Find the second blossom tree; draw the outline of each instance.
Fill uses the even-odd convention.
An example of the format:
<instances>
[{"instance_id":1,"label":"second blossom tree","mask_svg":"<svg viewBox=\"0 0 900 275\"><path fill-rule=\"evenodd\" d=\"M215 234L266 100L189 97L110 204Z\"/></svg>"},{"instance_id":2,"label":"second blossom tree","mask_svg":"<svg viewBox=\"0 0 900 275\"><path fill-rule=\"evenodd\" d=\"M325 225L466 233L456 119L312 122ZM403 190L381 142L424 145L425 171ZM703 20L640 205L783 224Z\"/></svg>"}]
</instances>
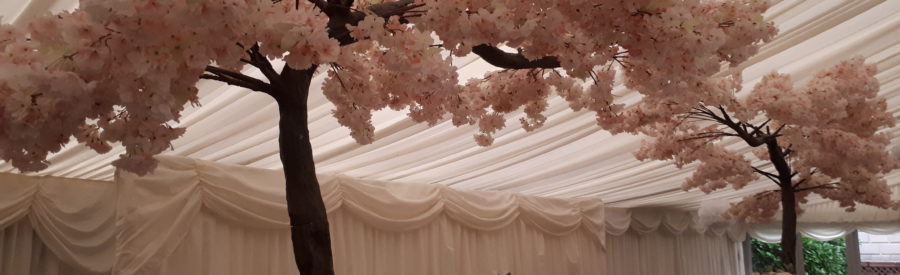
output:
<instances>
[{"instance_id":1,"label":"second blossom tree","mask_svg":"<svg viewBox=\"0 0 900 275\"><path fill-rule=\"evenodd\" d=\"M891 135L880 131L895 125L895 118L888 112L885 99L878 97L879 86L874 65L864 65L864 58L857 57L820 72L803 87L796 87L789 76L775 73L766 76L744 97L726 96L740 91L740 79L722 80L718 86L724 97L704 100L682 115L639 130L650 137L636 155L641 159L673 160L678 168L696 162L692 176L682 185L685 190L697 188L707 193L730 186L739 190L759 178L774 183L774 189L749 196L732 206L725 215L751 222L769 221L782 209L782 263L785 271L795 273L795 248L798 214L802 213L802 205L813 194L838 202L841 207L851 211L859 204L896 209L900 208L900 202L891 201L891 193L883 176L898 167L898 162L888 151Z\"/></svg>"}]
</instances>

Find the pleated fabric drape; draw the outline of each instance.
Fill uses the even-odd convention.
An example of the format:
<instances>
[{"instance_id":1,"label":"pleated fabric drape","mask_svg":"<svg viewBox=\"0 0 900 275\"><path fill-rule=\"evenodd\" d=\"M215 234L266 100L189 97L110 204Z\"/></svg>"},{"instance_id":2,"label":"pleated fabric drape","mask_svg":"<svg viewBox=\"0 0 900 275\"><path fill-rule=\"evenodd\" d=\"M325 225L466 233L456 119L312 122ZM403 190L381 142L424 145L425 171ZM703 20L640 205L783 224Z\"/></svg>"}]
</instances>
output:
<instances>
[{"instance_id":1,"label":"pleated fabric drape","mask_svg":"<svg viewBox=\"0 0 900 275\"><path fill-rule=\"evenodd\" d=\"M659 274L676 275L732 275L743 274L744 263L741 242L735 242L727 236L689 231L676 234L664 229L651 232L642 233L632 230L627 231L621 235L608 235L607 242L609 250L608 261L610 275L655 275Z\"/></svg>"},{"instance_id":2,"label":"pleated fabric drape","mask_svg":"<svg viewBox=\"0 0 900 275\"><path fill-rule=\"evenodd\" d=\"M730 241L740 242L744 240L748 227L744 224L736 224L723 218L712 221L705 221L700 218L697 211L688 211L658 208L634 208L630 209L614 208L607 208L605 211L607 235L620 236L626 234L629 230L641 234L647 234L661 230L665 230L675 235L692 232L702 234L709 234L715 236L726 236Z\"/></svg>"},{"instance_id":3,"label":"pleated fabric drape","mask_svg":"<svg viewBox=\"0 0 900 275\"><path fill-rule=\"evenodd\" d=\"M490 231L477 230L463 225L446 216L437 217L434 222L416 230L402 233L379 230L368 225L346 211L338 210L331 215L335 230L339 237L335 237L336 263L339 274L369 275L388 274L433 274L437 275L484 274L606 274L605 252L591 231L577 230L568 234L556 236L545 233L522 220L515 221L501 229Z\"/></svg>"},{"instance_id":4,"label":"pleated fabric drape","mask_svg":"<svg viewBox=\"0 0 900 275\"><path fill-rule=\"evenodd\" d=\"M171 254L167 255L154 267L149 266L139 269L138 274L189 274L193 275L216 274L262 274L299 275L294 263L289 231L284 229L267 229L248 227L233 222L227 221L207 210L202 210L197 219L193 221L187 234L174 249Z\"/></svg>"},{"instance_id":5,"label":"pleated fabric drape","mask_svg":"<svg viewBox=\"0 0 900 275\"><path fill-rule=\"evenodd\" d=\"M78 274L66 270L78 270L86 272L99 273L109 272L114 254L115 236L115 214L116 190L115 185L108 182L102 182L43 177L31 177L9 174L0 174L0 233L3 237L0 249L3 253L0 264L0 274ZM60 266L56 271L53 266Z\"/></svg>"},{"instance_id":6,"label":"pleated fabric drape","mask_svg":"<svg viewBox=\"0 0 900 275\"><path fill-rule=\"evenodd\" d=\"M53 275L101 275L110 274L107 272L93 272L87 271L81 266L77 264L70 264L60 260L44 243L35 232L28 219L22 219L17 222L10 225L0 230L0 274L21 274L25 275L30 274Z\"/></svg>"},{"instance_id":7,"label":"pleated fabric drape","mask_svg":"<svg viewBox=\"0 0 900 275\"><path fill-rule=\"evenodd\" d=\"M453 190L444 186L372 182L332 176L320 176L323 197L330 217L337 274L734 274L743 265L739 243L748 233L763 239L777 235L777 227L762 225L749 227L723 222L703 224L695 213L660 209L604 209L598 198L568 199L539 198L507 193ZM283 194L282 172L173 157L159 157L163 161L156 173L143 177L119 172L116 183L0 174L0 274L294 274ZM882 233L900 230L896 221L837 223L801 223L800 231L827 239L853 229Z\"/></svg>"},{"instance_id":8,"label":"pleated fabric drape","mask_svg":"<svg viewBox=\"0 0 900 275\"><path fill-rule=\"evenodd\" d=\"M850 222L836 223L802 223L798 224L798 231L803 235L819 241L827 241L839 238L856 231L877 235L889 235L900 231L900 220L893 221L871 222L848 223ZM754 226L748 232L752 237L768 243L778 243L781 239L781 229L780 224L763 224Z\"/></svg>"},{"instance_id":9,"label":"pleated fabric drape","mask_svg":"<svg viewBox=\"0 0 900 275\"><path fill-rule=\"evenodd\" d=\"M434 222L414 230L403 232L393 232L377 229L344 210L337 210L329 214L332 228L336 273L359 275L404 274L516 274L606 274L606 262L602 250L590 233L581 231L561 237L549 236L519 220L505 228L489 232L474 230L455 223L447 217L438 217ZM180 245L154 269L146 269L143 274L298 274L294 267L289 235L286 230L250 228L226 221L207 211L201 211L200 216Z\"/></svg>"},{"instance_id":10,"label":"pleated fabric drape","mask_svg":"<svg viewBox=\"0 0 900 275\"><path fill-rule=\"evenodd\" d=\"M441 185L398 184L360 181L338 177L320 176L322 192L330 218L337 274L507 274L605 274L604 224L602 203L597 199L562 199L538 198L506 193L453 190ZM122 172L117 175L118 192L117 239L113 269L115 274L294 274L283 194L283 179L280 171L224 165L184 158L161 157L162 163L153 174L142 177Z\"/></svg>"},{"instance_id":11,"label":"pleated fabric drape","mask_svg":"<svg viewBox=\"0 0 900 275\"><path fill-rule=\"evenodd\" d=\"M733 224L726 221L706 222L701 219L696 212L681 211L655 208L631 209L606 208L608 275L720 275L743 274L744 270L742 243L746 235L745 226Z\"/></svg>"},{"instance_id":12,"label":"pleated fabric drape","mask_svg":"<svg viewBox=\"0 0 900 275\"><path fill-rule=\"evenodd\" d=\"M162 163L154 173L141 177L128 173L118 173L115 183L1 174L0 182L0 272L6 274L295 274L284 199L282 172L221 164L176 157L160 157ZM360 181L339 177L321 176L322 191L331 223L337 274L606 274L603 204L597 199L562 199L538 198L506 193L454 190L441 185L396 184Z\"/></svg>"}]
</instances>

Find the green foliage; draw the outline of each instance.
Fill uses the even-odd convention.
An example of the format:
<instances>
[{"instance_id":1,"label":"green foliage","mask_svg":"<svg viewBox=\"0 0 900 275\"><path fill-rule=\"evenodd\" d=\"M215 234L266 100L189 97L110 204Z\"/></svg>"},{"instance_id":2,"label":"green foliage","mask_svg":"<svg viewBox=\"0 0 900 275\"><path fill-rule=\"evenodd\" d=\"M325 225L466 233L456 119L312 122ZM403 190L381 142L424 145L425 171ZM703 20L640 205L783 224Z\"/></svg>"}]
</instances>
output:
<instances>
[{"instance_id":1,"label":"green foliage","mask_svg":"<svg viewBox=\"0 0 900 275\"><path fill-rule=\"evenodd\" d=\"M836 239L831 241L823 242L817 241L803 236L804 266L805 264L806 275L847 275L847 266L845 256L845 251L846 245L843 238ZM780 244L776 243L772 244L762 242L755 239L751 239L752 261L752 268L753 272L775 272L781 269L779 256L781 252Z\"/></svg>"},{"instance_id":2,"label":"green foliage","mask_svg":"<svg viewBox=\"0 0 900 275\"><path fill-rule=\"evenodd\" d=\"M825 242L818 241L804 237L803 240L804 262L807 275L847 275L847 264L845 256L845 251L846 245L843 237L841 238Z\"/></svg>"},{"instance_id":3,"label":"green foliage","mask_svg":"<svg viewBox=\"0 0 900 275\"><path fill-rule=\"evenodd\" d=\"M781 269L781 262L779 256L781 253L781 249L779 243L767 243L751 238L752 264L752 271L762 273L780 271Z\"/></svg>"}]
</instances>

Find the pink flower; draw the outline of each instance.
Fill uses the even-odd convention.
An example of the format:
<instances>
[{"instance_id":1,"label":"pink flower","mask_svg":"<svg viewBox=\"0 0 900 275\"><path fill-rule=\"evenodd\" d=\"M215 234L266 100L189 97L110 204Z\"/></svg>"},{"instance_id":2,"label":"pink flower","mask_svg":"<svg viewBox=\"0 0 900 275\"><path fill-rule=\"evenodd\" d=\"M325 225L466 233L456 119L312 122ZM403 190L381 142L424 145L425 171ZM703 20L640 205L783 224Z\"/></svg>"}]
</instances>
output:
<instances>
[{"instance_id":1,"label":"pink flower","mask_svg":"<svg viewBox=\"0 0 900 275\"><path fill-rule=\"evenodd\" d=\"M115 165L144 173L155 164L150 156L163 152L183 130L170 127L169 122L178 119L185 103L197 99L196 83L208 63L233 71L244 67L247 47L258 43L266 58L280 58L296 69L317 65L330 71L322 92L335 105L334 116L360 144L374 141L373 112L386 108L407 110L412 120L434 124L450 117L455 125L478 125L477 144L489 145L493 134L507 126L506 119L522 109L525 114L516 118L527 131L543 126L549 98L559 94L574 110L586 109L595 113L600 127L615 132L638 132L686 110L682 106L702 101L731 102L728 85L713 77L722 62L737 64L756 52L760 44L774 36L772 24L760 21L766 1L738 1L719 3L700 1L649 2L597 1L424 1L421 16L409 18L414 24L402 24L397 16L386 19L367 14L348 34L360 41L342 48L328 33L329 18L308 1L294 1L200 0L193 1L83 0L76 11L38 18L26 28L0 25L0 134L0 157L23 169L43 169L46 157L73 136L100 153L117 141L126 147L126 154ZM473 45L512 46L528 59L556 56L561 69L495 71L461 85L456 66L442 49L460 57L471 52ZM612 93L613 84L623 84L645 96L627 109ZM708 167L710 175L745 171L728 167L743 160L732 157ZM851 121L860 104L848 99L844 115L833 118ZM853 127L876 129L891 117L880 117L878 121ZM742 173L726 181L739 183L747 179ZM702 151L709 156L724 154L713 149ZM867 84L863 78L852 84ZM850 69L839 72L853 76Z\"/></svg>"}]
</instances>

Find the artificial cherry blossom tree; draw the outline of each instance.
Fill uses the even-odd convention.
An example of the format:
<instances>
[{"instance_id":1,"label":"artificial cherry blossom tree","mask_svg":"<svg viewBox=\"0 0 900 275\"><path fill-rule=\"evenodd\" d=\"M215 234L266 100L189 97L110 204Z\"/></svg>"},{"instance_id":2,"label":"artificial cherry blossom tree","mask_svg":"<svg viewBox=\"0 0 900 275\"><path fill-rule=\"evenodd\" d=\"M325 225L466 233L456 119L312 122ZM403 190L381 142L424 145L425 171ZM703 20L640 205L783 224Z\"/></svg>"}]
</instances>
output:
<instances>
[{"instance_id":1,"label":"artificial cherry blossom tree","mask_svg":"<svg viewBox=\"0 0 900 275\"><path fill-rule=\"evenodd\" d=\"M72 138L100 153L109 151L112 143L121 143L126 151L113 165L142 175L151 172L157 166L153 156L164 151L185 131L175 126L186 103L197 103L196 83L202 79L218 81L271 95L278 104L281 117L279 142L286 181L286 194L296 261L303 275L333 274L328 224L315 173L307 123L307 98L312 77L325 76L323 93L335 106L334 115L360 144L373 142L372 112L386 108L407 110L412 120L434 124L448 118L456 125L478 125L477 144L490 145L495 132L505 126L506 114L523 109L522 125L527 131L542 126L549 98L553 93L566 99L573 109L596 111L599 126L618 133L660 123L719 92L714 75L724 65L736 65L755 53L760 43L770 40L776 29L762 19L767 0L702 1L698 0L466 0L405 0L382 2L343 0L82 0L77 10L36 18L23 26L0 25L0 157L24 172L47 168L47 155L58 150ZM500 70L462 84L447 52L457 56L476 54ZM639 103L625 107L611 92L616 79L643 96ZM265 79L256 79L240 72L243 67L260 70ZM287 65L275 69L272 59L283 59Z\"/></svg>"},{"instance_id":2,"label":"artificial cherry blossom tree","mask_svg":"<svg viewBox=\"0 0 900 275\"><path fill-rule=\"evenodd\" d=\"M731 206L726 215L749 222L769 221L782 208L782 263L785 271L795 273L795 252L797 215L803 212L801 206L812 193L837 202L848 211L853 211L858 203L884 208L900 209L900 202L891 201L891 193L883 176L898 167L898 161L886 150L892 136L880 131L895 125L895 118L887 109L885 99L877 97L879 86L874 65L865 65L863 58L857 57L820 72L801 88L794 87L790 76L775 73L765 76L749 93L740 97L730 96L741 90L739 78L723 79L718 86L721 96L702 101L687 113L636 131L649 136L636 156L640 159L673 160L678 168L697 161L693 175L682 184L685 190L697 188L707 193L730 186L739 190L761 176L775 183L778 188L749 196ZM735 143L746 145L734 147Z\"/></svg>"}]
</instances>

